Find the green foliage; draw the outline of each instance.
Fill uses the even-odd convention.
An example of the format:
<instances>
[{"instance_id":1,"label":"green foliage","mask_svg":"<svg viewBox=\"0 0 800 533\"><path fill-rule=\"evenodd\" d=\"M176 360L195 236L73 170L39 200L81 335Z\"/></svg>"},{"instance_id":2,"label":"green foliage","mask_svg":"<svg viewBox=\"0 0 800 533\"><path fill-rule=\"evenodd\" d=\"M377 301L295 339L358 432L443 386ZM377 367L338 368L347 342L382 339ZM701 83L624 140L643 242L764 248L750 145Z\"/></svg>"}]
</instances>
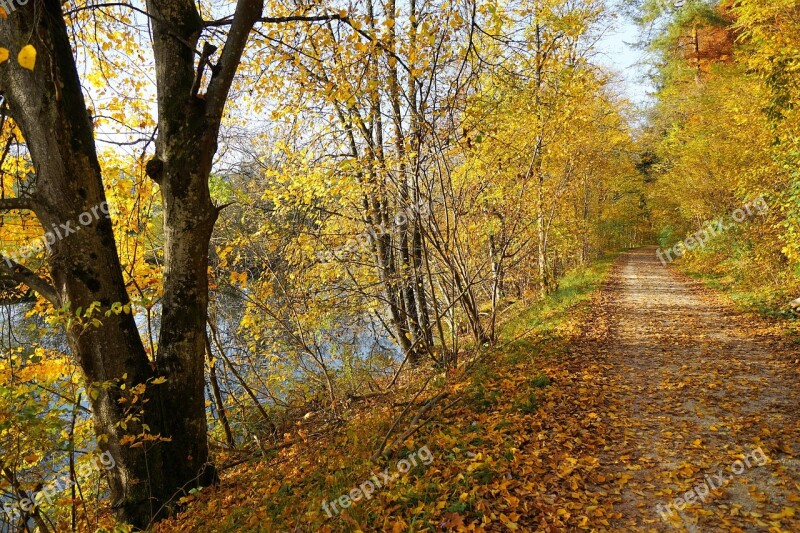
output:
<instances>
[{"instance_id":1,"label":"green foliage","mask_svg":"<svg viewBox=\"0 0 800 533\"><path fill-rule=\"evenodd\" d=\"M469 401L474 407L477 412L488 412L496 406L501 396L501 391L497 390L491 390L487 392L483 385L478 385Z\"/></svg>"},{"instance_id":2,"label":"green foliage","mask_svg":"<svg viewBox=\"0 0 800 533\"><path fill-rule=\"evenodd\" d=\"M536 389L537 388L545 388L551 384L550 379L545 375L540 375L533 379L530 384L532 388Z\"/></svg>"}]
</instances>

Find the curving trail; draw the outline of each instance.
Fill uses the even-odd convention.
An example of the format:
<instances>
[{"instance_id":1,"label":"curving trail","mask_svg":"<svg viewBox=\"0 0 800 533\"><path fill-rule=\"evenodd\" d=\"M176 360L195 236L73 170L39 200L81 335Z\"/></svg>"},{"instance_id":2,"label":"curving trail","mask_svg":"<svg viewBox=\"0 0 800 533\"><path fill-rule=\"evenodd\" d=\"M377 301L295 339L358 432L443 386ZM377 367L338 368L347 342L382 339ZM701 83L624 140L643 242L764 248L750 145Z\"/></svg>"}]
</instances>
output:
<instances>
[{"instance_id":1,"label":"curving trail","mask_svg":"<svg viewBox=\"0 0 800 533\"><path fill-rule=\"evenodd\" d=\"M655 248L645 248L623 254L593 314L607 323L603 334L593 343L585 341L576 346L576 355L601 362L609 401L606 421L614 426L612 438L607 439L595 478L612 480L586 488L608 512L610 531L800 531L800 380L798 376L800 351L776 334L772 325L734 311L720 298L662 266L655 256Z\"/></svg>"}]
</instances>

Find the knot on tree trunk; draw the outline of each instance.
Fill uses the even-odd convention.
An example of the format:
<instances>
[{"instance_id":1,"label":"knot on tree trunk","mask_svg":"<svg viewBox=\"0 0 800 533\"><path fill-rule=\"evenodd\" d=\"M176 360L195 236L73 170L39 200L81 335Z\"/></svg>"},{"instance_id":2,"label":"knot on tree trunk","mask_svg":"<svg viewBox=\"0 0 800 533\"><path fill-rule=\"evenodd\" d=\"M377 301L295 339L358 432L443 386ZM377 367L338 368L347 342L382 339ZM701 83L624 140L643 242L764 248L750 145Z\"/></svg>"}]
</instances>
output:
<instances>
[{"instance_id":1,"label":"knot on tree trunk","mask_svg":"<svg viewBox=\"0 0 800 533\"><path fill-rule=\"evenodd\" d=\"M164 162L157 157L152 157L146 164L145 168L147 175L157 183L160 184L163 176L164 168Z\"/></svg>"}]
</instances>

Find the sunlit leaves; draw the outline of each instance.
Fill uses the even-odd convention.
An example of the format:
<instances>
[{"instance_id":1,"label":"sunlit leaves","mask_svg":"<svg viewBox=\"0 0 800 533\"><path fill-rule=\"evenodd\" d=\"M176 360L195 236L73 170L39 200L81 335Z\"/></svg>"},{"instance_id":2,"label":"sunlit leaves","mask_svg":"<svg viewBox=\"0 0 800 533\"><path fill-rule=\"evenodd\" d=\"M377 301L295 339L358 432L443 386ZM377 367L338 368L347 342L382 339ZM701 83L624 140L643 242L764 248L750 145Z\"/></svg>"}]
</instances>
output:
<instances>
[{"instance_id":1,"label":"sunlit leaves","mask_svg":"<svg viewBox=\"0 0 800 533\"><path fill-rule=\"evenodd\" d=\"M701 252L689 256L693 269L719 275L724 285L734 285L745 290L758 290L761 298L781 300L795 294L800 278L800 242L796 225L797 187L798 138L797 104L800 100L800 86L796 72L798 39L800 35L797 2L791 0L771 3L745 1L736 3L731 12L723 5L718 8L717 17L732 21L733 27L723 30L709 17L694 20L700 39L700 54L704 59L701 76L693 56L665 54L668 60L661 68L663 82L646 144L658 155L650 177L658 177L649 189L653 220L662 232L664 246L681 238L686 231L695 231L705 221L729 214L757 196L766 195L771 207L769 215L738 226L735 230L707 244ZM737 38L732 58L712 51L712 32L728 31L728 43ZM675 45L681 31L668 31L663 44L668 48ZM680 27L685 19L679 18L672 24Z\"/></svg>"}]
</instances>

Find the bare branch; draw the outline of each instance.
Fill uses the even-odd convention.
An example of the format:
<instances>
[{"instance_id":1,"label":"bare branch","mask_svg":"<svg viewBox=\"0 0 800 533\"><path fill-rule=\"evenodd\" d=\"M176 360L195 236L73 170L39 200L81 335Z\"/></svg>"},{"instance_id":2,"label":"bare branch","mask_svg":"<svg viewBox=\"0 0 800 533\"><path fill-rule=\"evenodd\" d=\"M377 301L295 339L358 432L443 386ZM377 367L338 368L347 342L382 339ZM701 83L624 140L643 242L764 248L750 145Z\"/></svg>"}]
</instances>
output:
<instances>
[{"instance_id":1,"label":"bare branch","mask_svg":"<svg viewBox=\"0 0 800 533\"><path fill-rule=\"evenodd\" d=\"M347 17L337 13L335 14L307 15L293 15L278 17L263 17L256 20L258 22L272 24L278 24L292 22L322 22L334 20L345 20ZM204 22L204 27L213 27L226 26L233 23L234 17L230 16L217 20Z\"/></svg>"},{"instance_id":2,"label":"bare branch","mask_svg":"<svg viewBox=\"0 0 800 533\"><path fill-rule=\"evenodd\" d=\"M0 211L21 210L27 210L37 212L40 206L31 198L27 197L22 198L8 198L0 199Z\"/></svg>"}]
</instances>

